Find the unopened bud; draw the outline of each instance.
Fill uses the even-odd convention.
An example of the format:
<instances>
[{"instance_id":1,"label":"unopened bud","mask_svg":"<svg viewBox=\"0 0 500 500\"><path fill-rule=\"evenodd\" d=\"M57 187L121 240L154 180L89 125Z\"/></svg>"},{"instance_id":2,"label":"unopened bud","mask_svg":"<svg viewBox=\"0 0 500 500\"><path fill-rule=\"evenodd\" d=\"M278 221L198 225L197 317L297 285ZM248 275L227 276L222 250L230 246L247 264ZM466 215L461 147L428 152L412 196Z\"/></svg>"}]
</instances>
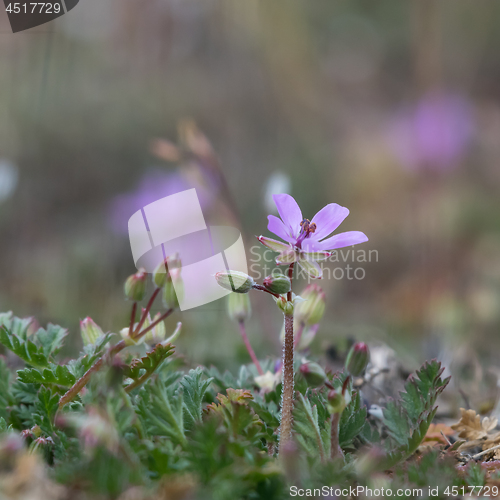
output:
<instances>
[{"instance_id":1,"label":"unopened bud","mask_svg":"<svg viewBox=\"0 0 500 500\"><path fill-rule=\"evenodd\" d=\"M352 376L357 377L362 375L369 361L369 350L367 345L363 342L359 342L352 346L348 354L346 359L345 366L347 370Z\"/></svg>"},{"instance_id":2,"label":"unopened bud","mask_svg":"<svg viewBox=\"0 0 500 500\"><path fill-rule=\"evenodd\" d=\"M329 392L327 397L328 401L327 405L327 409L330 414L342 413L346 406L346 402L344 396L340 393L332 389Z\"/></svg>"},{"instance_id":3,"label":"unopened bud","mask_svg":"<svg viewBox=\"0 0 500 500\"><path fill-rule=\"evenodd\" d=\"M317 387L323 384L326 378L326 374L322 367L318 363L312 362L305 362L300 367L300 371L306 380L309 386L313 387Z\"/></svg>"},{"instance_id":4,"label":"unopened bud","mask_svg":"<svg viewBox=\"0 0 500 500\"><path fill-rule=\"evenodd\" d=\"M306 287L306 288L300 296L304 300L298 303L295 313L295 317L299 323L302 323L308 326L319 323L324 314L325 308L325 295L322 289L318 285L314 284Z\"/></svg>"},{"instance_id":5,"label":"unopened bud","mask_svg":"<svg viewBox=\"0 0 500 500\"><path fill-rule=\"evenodd\" d=\"M37 438L41 436L42 432L42 431L39 425L36 425L31 428L31 432L33 435L33 436L37 437Z\"/></svg>"},{"instance_id":6,"label":"unopened bud","mask_svg":"<svg viewBox=\"0 0 500 500\"><path fill-rule=\"evenodd\" d=\"M279 297L276 301L277 304L280 310L286 315L292 315L294 312L294 306L293 302L289 301L288 301L283 297Z\"/></svg>"},{"instance_id":7,"label":"unopened bud","mask_svg":"<svg viewBox=\"0 0 500 500\"><path fill-rule=\"evenodd\" d=\"M234 292L239 293L248 293L253 287L255 285L255 281L248 275L244 273L237 271L230 271L228 272L219 272L215 274L215 278L217 282L221 287Z\"/></svg>"},{"instance_id":8,"label":"unopened bud","mask_svg":"<svg viewBox=\"0 0 500 500\"><path fill-rule=\"evenodd\" d=\"M125 294L127 298L136 302L140 301L144 298L146 291L146 282L147 274L145 270L141 269L136 273L130 276L126 281L124 287Z\"/></svg>"},{"instance_id":9,"label":"unopened bud","mask_svg":"<svg viewBox=\"0 0 500 500\"><path fill-rule=\"evenodd\" d=\"M179 308L179 298L182 300L184 294L184 290L182 280L178 277L175 282L175 287L173 281L167 280L165 284L163 289L163 293L162 297L164 305L167 309L175 309Z\"/></svg>"},{"instance_id":10,"label":"unopened bud","mask_svg":"<svg viewBox=\"0 0 500 500\"><path fill-rule=\"evenodd\" d=\"M89 317L88 317L81 321L80 322L80 331L84 346L91 344L95 344L99 337L103 335L102 329Z\"/></svg>"},{"instance_id":11,"label":"unopened bud","mask_svg":"<svg viewBox=\"0 0 500 500\"><path fill-rule=\"evenodd\" d=\"M164 321L161 321L153 327L150 331L148 331L144 337L145 343L152 345L161 342L165 339L166 335L166 329ZM142 330L146 329L148 327L155 322L163 315L159 312L151 319L149 315L143 325Z\"/></svg>"},{"instance_id":12,"label":"unopened bud","mask_svg":"<svg viewBox=\"0 0 500 500\"><path fill-rule=\"evenodd\" d=\"M227 310L229 317L233 320L238 322L242 322L248 320L251 314L251 305L250 300L248 294L230 293L228 299L227 306Z\"/></svg>"},{"instance_id":13,"label":"unopened bud","mask_svg":"<svg viewBox=\"0 0 500 500\"><path fill-rule=\"evenodd\" d=\"M280 273L281 274L273 274L265 278L263 282L264 287L269 291L276 294L284 294L288 293L291 289L291 283L290 279L286 276Z\"/></svg>"},{"instance_id":14,"label":"unopened bud","mask_svg":"<svg viewBox=\"0 0 500 500\"><path fill-rule=\"evenodd\" d=\"M158 265L153 274L153 280L155 284L158 288L162 288L166 282L179 277L181 269L181 263L176 254L175 256L166 258Z\"/></svg>"},{"instance_id":15,"label":"unopened bud","mask_svg":"<svg viewBox=\"0 0 500 500\"><path fill-rule=\"evenodd\" d=\"M145 341L145 337L143 336L136 340L129 335L130 333L130 329L131 328L128 327L121 329L119 333L122 338L124 341L126 346L129 346L141 344ZM149 321L147 320L146 319L145 324ZM134 328L138 325L136 324L135 323ZM132 334L134 330L133 328L132 332Z\"/></svg>"}]
</instances>

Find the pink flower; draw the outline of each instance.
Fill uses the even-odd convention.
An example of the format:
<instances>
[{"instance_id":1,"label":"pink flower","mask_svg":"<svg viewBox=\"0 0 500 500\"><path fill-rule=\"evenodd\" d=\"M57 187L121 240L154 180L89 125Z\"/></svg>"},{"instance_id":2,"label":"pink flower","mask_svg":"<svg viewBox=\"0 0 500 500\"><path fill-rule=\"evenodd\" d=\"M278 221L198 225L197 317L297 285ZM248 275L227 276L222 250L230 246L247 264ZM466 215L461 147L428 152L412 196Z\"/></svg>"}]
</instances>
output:
<instances>
[{"instance_id":1,"label":"pink flower","mask_svg":"<svg viewBox=\"0 0 500 500\"><path fill-rule=\"evenodd\" d=\"M431 170L444 172L453 169L465 155L470 145L474 129L474 125L471 106L467 100L460 96L454 94L442 92L434 92L424 96L412 107L408 107L400 112L394 119L389 130L389 144L404 167L413 170Z\"/></svg>"},{"instance_id":2,"label":"pink flower","mask_svg":"<svg viewBox=\"0 0 500 500\"><path fill-rule=\"evenodd\" d=\"M312 277L320 278L323 272L317 262L329 258L332 250L369 241L364 233L357 231L352 231L331 235L349 214L349 210L335 203L329 204L322 209L310 220L303 218L300 208L292 196L285 194L276 194L273 198L281 218L272 215L268 216L268 230L285 240L288 244L262 236L258 238L261 243L275 251L280 252L276 259L278 265L296 262Z\"/></svg>"}]
</instances>

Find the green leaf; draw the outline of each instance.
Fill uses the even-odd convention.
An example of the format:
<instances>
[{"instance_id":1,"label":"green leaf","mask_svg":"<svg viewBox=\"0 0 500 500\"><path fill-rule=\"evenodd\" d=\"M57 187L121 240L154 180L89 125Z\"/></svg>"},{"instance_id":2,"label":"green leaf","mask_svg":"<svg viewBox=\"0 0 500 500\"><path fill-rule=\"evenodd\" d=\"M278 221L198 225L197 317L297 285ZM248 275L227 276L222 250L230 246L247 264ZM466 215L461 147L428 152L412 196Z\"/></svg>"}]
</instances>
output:
<instances>
[{"instance_id":1,"label":"green leaf","mask_svg":"<svg viewBox=\"0 0 500 500\"><path fill-rule=\"evenodd\" d=\"M398 462L404 460L414 453L424 438L437 410L434 405L439 395L445 388L449 382L450 378L442 380L441 376L443 369L438 361L433 360L424 364L416 373L416 377L410 376L405 385L405 390L402 394L399 403L389 402L383 412L383 422L393 443L392 449L388 452L386 460L381 461L381 468L390 468Z\"/></svg>"},{"instance_id":2,"label":"green leaf","mask_svg":"<svg viewBox=\"0 0 500 500\"><path fill-rule=\"evenodd\" d=\"M15 335L24 340L26 340L28 335L29 327L33 324L34 320L32 317L24 318L16 318L11 311L6 313L0 313L0 325L5 327Z\"/></svg>"},{"instance_id":3,"label":"green leaf","mask_svg":"<svg viewBox=\"0 0 500 500\"><path fill-rule=\"evenodd\" d=\"M0 417L8 420L8 412L9 400L10 384L11 374L6 364L2 358L0 358Z\"/></svg>"},{"instance_id":4,"label":"green leaf","mask_svg":"<svg viewBox=\"0 0 500 500\"><path fill-rule=\"evenodd\" d=\"M171 385L169 386L159 378L151 383L149 383L140 391L137 411L141 418L145 427L150 435L155 436L167 436L176 444L185 445L186 443L184 420L183 399L182 394Z\"/></svg>"},{"instance_id":5,"label":"green leaf","mask_svg":"<svg viewBox=\"0 0 500 500\"><path fill-rule=\"evenodd\" d=\"M272 401L266 405L264 402L258 401L252 401L248 403L265 426L266 440L269 443L278 443L278 435L277 431L280 424L280 419L278 406Z\"/></svg>"},{"instance_id":6,"label":"green leaf","mask_svg":"<svg viewBox=\"0 0 500 500\"><path fill-rule=\"evenodd\" d=\"M49 324L46 329L40 328L35 334L35 338L37 342L41 347L44 353L47 358L53 356L57 354L63 345L64 339L67 335L67 330L57 325Z\"/></svg>"},{"instance_id":7,"label":"green leaf","mask_svg":"<svg viewBox=\"0 0 500 500\"><path fill-rule=\"evenodd\" d=\"M354 439L360 435L366 423L367 411L365 406L361 407L361 399L359 393L353 393L351 401L343 411L339 424L339 445L344 449L352 447Z\"/></svg>"},{"instance_id":8,"label":"green leaf","mask_svg":"<svg viewBox=\"0 0 500 500\"><path fill-rule=\"evenodd\" d=\"M50 390L43 387L41 387L37 395L37 399L35 403L33 418L35 424L39 425L43 432L50 436L55 432L54 422L54 418L58 408L59 396L58 394L52 394Z\"/></svg>"},{"instance_id":9,"label":"green leaf","mask_svg":"<svg viewBox=\"0 0 500 500\"><path fill-rule=\"evenodd\" d=\"M133 360L130 365L125 368L124 371L125 376L135 380L142 376L145 373L152 374L165 359L173 354L174 354L174 347L169 343L165 345L161 344L157 344L154 349L141 358Z\"/></svg>"},{"instance_id":10,"label":"green leaf","mask_svg":"<svg viewBox=\"0 0 500 500\"><path fill-rule=\"evenodd\" d=\"M46 356L42 347L38 347L30 340L24 340L11 332L4 326L0 326L0 343L13 352L27 363L38 368L44 368L49 365L49 361Z\"/></svg>"},{"instance_id":11,"label":"green leaf","mask_svg":"<svg viewBox=\"0 0 500 500\"><path fill-rule=\"evenodd\" d=\"M84 375L85 372L96 362L98 358L102 356L107 345L112 335L111 333L106 333L98 338L95 344L89 344L84 347L83 351L78 359L70 361L67 365L69 370L77 379Z\"/></svg>"},{"instance_id":12,"label":"green leaf","mask_svg":"<svg viewBox=\"0 0 500 500\"><path fill-rule=\"evenodd\" d=\"M331 430L328 421L323 421L321 426L318 417L318 412L317 405L312 405L308 398L298 392L298 398L295 405L294 412L294 420L293 424L296 438L301 446L309 455L314 457L319 455L322 462L330 455L330 436ZM311 392L308 390L306 396Z\"/></svg>"},{"instance_id":13,"label":"green leaf","mask_svg":"<svg viewBox=\"0 0 500 500\"><path fill-rule=\"evenodd\" d=\"M201 422L202 418L202 405L205 394L213 379L211 378L202 380L204 374L202 369L199 367L194 370L192 370L179 381L182 388L185 423L187 428L191 428L195 424Z\"/></svg>"},{"instance_id":14,"label":"green leaf","mask_svg":"<svg viewBox=\"0 0 500 500\"><path fill-rule=\"evenodd\" d=\"M51 364L48 368L41 370L34 368L26 368L22 370L18 370L17 373L19 381L26 383L36 383L46 385L56 385L66 387L71 387L76 382L76 378L69 370L67 366Z\"/></svg>"}]
</instances>

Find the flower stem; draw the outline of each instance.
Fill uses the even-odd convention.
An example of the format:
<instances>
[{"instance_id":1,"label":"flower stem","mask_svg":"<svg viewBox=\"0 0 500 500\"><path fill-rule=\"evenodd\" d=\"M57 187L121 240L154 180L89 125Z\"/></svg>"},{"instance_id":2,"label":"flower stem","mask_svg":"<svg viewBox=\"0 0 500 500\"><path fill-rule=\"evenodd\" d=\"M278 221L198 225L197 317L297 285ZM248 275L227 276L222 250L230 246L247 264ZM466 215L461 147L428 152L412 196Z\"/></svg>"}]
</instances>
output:
<instances>
[{"instance_id":1,"label":"flower stem","mask_svg":"<svg viewBox=\"0 0 500 500\"><path fill-rule=\"evenodd\" d=\"M59 409L74 399L87 383L90 379L93 373L97 372L102 366L104 363L105 359L110 359L128 346L124 339L120 341L109 349L108 353L102 355L85 373L81 378L77 380L73 386L59 399ZM152 323L146 328L133 336L133 340L137 340L144 336L148 332L172 313L174 309L168 309L162 316Z\"/></svg>"},{"instance_id":2,"label":"flower stem","mask_svg":"<svg viewBox=\"0 0 500 500\"><path fill-rule=\"evenodd\" d=\"M269 293L270 294L277 298L281 297L279 295L268 290L263 286L261 285L255 284L252 288L256 290L257 290Z\"/></svg>"},{"instance_id":3,"label":"flower stem","mask_svg":"<svg viewBox=\"0 0 500 500\"><path fill-rule=\"evenodd\" d=\"M295 335L294 348L295 350L300 342L305 326L305 325L302 321L299 325L298 330Z\"/></svg>"},{"instance_id":4,"label":"flower stem","mask_svg":"<svg viewBox=\"0 0 500 500\"><path fill-rule=\"evenodd\" d=\"M248 337L246 333L246 329L244 323L244 321L238 321L240 332L248 352L260 376L264 375L264 373L261 366L249 341Z\"/></svg>"},{"instance_id":5,"label":"flower stem","mask_svg":"<svg viewBox=\"0 0 500 500\"><path fill-rule=\"evenodd\" d=\"M137 302L134 302L132 308L130 321L129 330L129 337L133 336L132 335L134 325L135 321L136 312L137 306Z\"/></svg>"},{"instance_id":6,"label":"flower stem","mask_svg":"<svg viewBox=\"0 0 500 500\"><path fill-rule=\"evenodd\" d=\"M280 443L280 448L292 439L293 411L294 387L294 350L293 327L293 314L285 314L285 336L283 350L282 372L283 376L281 411L281 421L279 433Z\"/></svg>"},{"instance_id":7,"label":"flower stem","mask_svg":"<svg viewBox=\"0 0 500 500\"><path fill-rule=\"evenodd\" d=\"M331 428L331 459L335 459L340 458L344 459L344 454L339 444L339 425L341 413L335 413L332 415Z\"/></svg>"},{"instance_id":8,"label":"flower stem","mask_svg":"<svg viewBox=\"0 0 500 500\"><path fill-rule=\"evenodd\" d=\"M160 288L156 288L151 297L145 309L142 314L141 318L137 326L134 331L134 334L137 334L141 329L150 311L154 301L156 298L161 289Z\"/></svg>"},{"instance_id":9,"label":"flower stem","mask_svg":"<svg viewBox=\"0 0 500 500\"><path fill-rule=\"evenodd\" d=\"M292 300L292 286L293 274L294 266L295 262L291 263L288 269L288 276L290 280L290 291L288 292L287 299L290 303Z\"/></svg>"}]
</instances>

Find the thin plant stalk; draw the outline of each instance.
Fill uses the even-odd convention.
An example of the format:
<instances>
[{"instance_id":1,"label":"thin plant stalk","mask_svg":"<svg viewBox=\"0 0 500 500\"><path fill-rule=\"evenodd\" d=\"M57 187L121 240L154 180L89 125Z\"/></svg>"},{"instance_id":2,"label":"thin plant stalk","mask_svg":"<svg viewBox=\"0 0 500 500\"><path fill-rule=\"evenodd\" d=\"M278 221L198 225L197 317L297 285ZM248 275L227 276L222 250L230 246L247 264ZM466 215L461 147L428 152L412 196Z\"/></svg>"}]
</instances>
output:
<instances>
[{"instance_id":1,"label":"thin plant stalk","mask_svg":"<svg viewBox=\"0 0 500 500\"><path fill-rule=\"evenodd\" d=\"M344 459L344 454L342 449L339 444L339 424L342 412L332 414L331 427L331 460L340 458ZM345 396L346 392L350 390L351 378L350 374L345 380L342 387L342 396L346 397Z\"/></svg>"},{"instance_id":2,"label":"thin plant stalk","mask_svg":"<svg viewBox=\"0 0 500 500\"><path fill-rule=\"evenodd\" d=\"M292 300L292 284L293 276L294 264L296 263L291 263L288 270L288 276L290 280L290 290L287 295L287 299L290 303Z\"/></svg>"},{"instance_id":3,"label":"thin plant stalk","mask_svg":"<svg viewBox=\"0 0 500 500\"><path fill-rule=\"evenodd\" d=\"M124 340L122 340L111 347L107 353L101 356L85 373L81 378L77 380L73 386L59 399L59 409L74 399L82 389L83 389L90 379L93 373L97 372L102 366L106 359L110 359L124 349L129 344ZM158 324L169 316L173 311L173 309L168 309L162 316L152 323L146 328L138 333L133 335L132 339L136 341L141 338Z\"/></svg>"},{"instance_id":4,"label":"thin plant stalk","mask_svg":"<svg viewBox=\"0 0 500 500\"><path fill-rule=\"evenodd\" d=\"M293 367L294 361L293 314L285 314L285 336L283 350L282 375L283 375L282 395L281 406L281 420L279 434L280 444L280 448L292 439L293 413L294 387L294 374Z\"/></svg>"},{"instance_id":5,"label":"thin plant stalk","mask_svg":"<svg viewBox=\"0 0 500 500\"><path fill-rule=\"evenodd\" d=\"M133 333L136 334L140 331L143 325L146 320L148 315L155 300L158 294L161 290L160 288L156 288L148 302L148 303L145 309L142 314L141 318L136 328L135 328Z\"/></svg>"},{"instance_id":6,"label":"thin plant stalk","mask_svg":"<svg viewBox=\"0 0 500 500\"><path fill-rule=\"evenodd\" d=\"M294 345L293 322L293 313L291 314L285 314L285 336L283 348L282 369L282 389L281 412L281 417L279 433L280 449L286 443L292 440L293 415L294 397ZM292 283L294 263L289 266L288 275ZM287 295L287 301L292 302L292 292L291 288Z\"/></svg>"},{"instance_id":7,"label":"thin plant stalk","mask_svg":"<svg viewBox=\"0 0 500 500\"><path fill-rule=\"evenodd\" d=\"M341 413L335 413L332 415L331 428L331 460L340 458L344 459L344 454L339 444L339 425Z\"/></svg>"},{"instance_id":8,"label":"thin plant stalk","mask_svg":"<svg viewBox=\"0 0 500 500\"><path fill-rule=\"evenodd\" d=\"M246 333L246 329L243 321L238 321L241 336L249 354L260 376L265 375L259 361L256 356L255 352L251 346L250 342Z\"/></svg>"},{"instance_id":9,"label":"thin plant stalk","mask_svg":"<svg viewBox=\"0 0 500 500\"><path fill-rule=\"evenodd\" d=\"M279 295L268 290L264 287L261 285L255 284L253 287L253 289L265 292L273 296L277 298L281 297Z\"/></svg>"},{"instance_id":10,"label":"thin plant stalk","mask_svg":"<svg viewBox=\"0 0 500 500\"><path fill-rule=\"evenodd\" d=\"M129 337L131 337L133 332L136 314L137 306L137 302L134 302L132 308L130 321L129 330Z\"/></svg>"}]
</instances>

